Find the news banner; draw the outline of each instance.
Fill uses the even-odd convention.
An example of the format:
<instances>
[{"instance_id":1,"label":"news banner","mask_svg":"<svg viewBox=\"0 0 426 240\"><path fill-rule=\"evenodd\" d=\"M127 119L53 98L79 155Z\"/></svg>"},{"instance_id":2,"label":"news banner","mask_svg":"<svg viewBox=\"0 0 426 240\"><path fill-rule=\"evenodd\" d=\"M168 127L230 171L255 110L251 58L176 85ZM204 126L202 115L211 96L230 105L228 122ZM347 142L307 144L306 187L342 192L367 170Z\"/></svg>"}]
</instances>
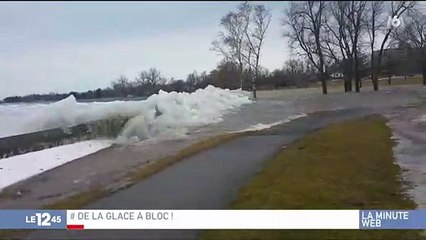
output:
<instances>
[{"instance_id":1,"label":"news banner","mask_svg":"<svg viewBox=\"0 0 426 240\"><path fill-rule=\"evenodd\" d=\"M426 210L0 210L0 229L64 229L73 230L96 229L426 229Z\"/></svg>"}]
</instances>

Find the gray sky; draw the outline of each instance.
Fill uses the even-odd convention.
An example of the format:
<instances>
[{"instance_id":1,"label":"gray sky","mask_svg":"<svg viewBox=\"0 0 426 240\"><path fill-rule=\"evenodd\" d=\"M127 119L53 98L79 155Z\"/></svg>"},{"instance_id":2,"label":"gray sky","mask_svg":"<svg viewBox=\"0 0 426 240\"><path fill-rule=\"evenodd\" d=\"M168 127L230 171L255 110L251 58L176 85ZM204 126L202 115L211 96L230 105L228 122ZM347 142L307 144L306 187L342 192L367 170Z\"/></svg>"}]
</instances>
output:
<instances>
[{"instance_id":1,"label":"gray sky","mask_svg":"<svg viewBox=\"0 0 426 240\"><path fill-rule=\"evenodd\" d=\"M0 99L12 95L36 93L80 91L109 86L111 81L123 74L132 79L141 71L153 67L159 68L165 77L184 78L192 71L212 70L220 59L215 52L210 51L211 43L220 29L218 25L221 17L231 10L235 10L239 2L35 2L0 2L0 9ZM283 2L263 2L271 8L273 17L267 37L261 64L270 69L280 68L283 61L289 57L286 40L281 37L283 30L281 25L282 13L287 3Z\"/></svg>"}]
</instances>

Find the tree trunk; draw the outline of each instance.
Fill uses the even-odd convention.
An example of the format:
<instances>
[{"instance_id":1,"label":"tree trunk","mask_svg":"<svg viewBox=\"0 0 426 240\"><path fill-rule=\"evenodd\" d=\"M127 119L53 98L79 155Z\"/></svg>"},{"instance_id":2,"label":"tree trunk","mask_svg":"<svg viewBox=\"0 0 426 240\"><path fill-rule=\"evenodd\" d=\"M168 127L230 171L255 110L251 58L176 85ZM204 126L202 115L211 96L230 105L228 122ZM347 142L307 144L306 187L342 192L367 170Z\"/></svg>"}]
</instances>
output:
<instances>
[{"instance_id":1,"label":"tree trunk","mask_svg":"<svg viewBox=\"0 0 426 240\"><path fill-rule=\"evenodd\" d=\"M376 78L374 76L373 83L373 89L374 91L378 91L379 89L378 83Z\"/></svg>"},{"instance_id":2,"label":"tree trunk","mask_svg":"<svg viewBox=\"0 0 426 240\"><path fill-rule=\"evenodd\" d=\"M260 47L258 50L258 54L256 54L256 60L255 71L255 75L252 82L253 98L255 99L257 98L256 87L256 83L258 79L259 73L259 65L260 51Z\"/></svg>"},{"instance_id":3,"label":"tree trunk","mask_svg":"<svg viewBox=\"0 0 426 240\"><path fill-rule=\"evenodd\" d=\"M355 77L355 90L356 92L360 92L360 85L358 77Z\"/></svg>"},{"instance_id":4,"label":"tree trunk","mask_svg":"<svg viewBox=\"0 0 426 240\"><path fill-rule=\"evenodd\" d=\"M322 90L323 94L327 94L327 86L325 77L323 77L325 76L321 77Z\"/></svg>"},{"instance_id":5,"label":"tree trunk","mask_svg":"<svg viewBox=\"0 0 426 240\"><path fill-rule=\"evenodd\" d=\"M352 60L348 60L344 69L345 69L346 73L345 74L345 91L350 92L352 91L352 77L353 73L352 68Z\"/></svg>"},{"instance_id":6,"label":"tree trunk","mask_svg":"<svg viewBox=\"0 0 426 240\"><path fill-rule=\"evenodd\" d=\"M426 85L426 62L424 62L423 65L423 74L422 72L423 76L423 85Z\"/></svg>"},{"instance_id":7,"label":"tree trunk","mask_svg":"<svg viewBox=\"0 0 426 240\"><path fill-rule=\"evenodd\" d=\"M352 92L353 90L353 81L352 76L349 76L348 79L348 83L347 81L348 87L348 92Z\"/></svg>"},{"instance_id":8,"label":"tree trunk","mask_svg":"<svg viewBox=\"0 0 426 240\"><path fill-rule=\"evenodd\" d=\"M425 85L426 87L426 72L424 69L423 71L423 85Z\"/></svg>"},{"instance_id":9,"label":"tree trunk","mask_svg":"<svg viewBox=\"0 0 426 240\"><path fill-rule=\"evenodd\" d=\"M322 88L322 90L323 94L327 94L327 82L326 84L327 76L325 72L324 73L324 68L322 67L320 71L319 72L319 77L321 82ZM324 66L322 62L321 61L321 66Z\"/></svg>"},{"instance_id":10,"label":"tree trunk","mask_svg":"<svg viewBox=\"0 0 426 240\"><path fill-rule=\"evenodd\" d=\"M256 99L257 98L256 89L256 85L255 81L257 80L254 79L252 84L253 94L253 98Z\"/></svg>"},{"instance_id":11,"label":"tree trunk","mask_svg":"<svg viewBox=\"0 0 426 240\"><path fill-rule=\"evenodd\" d=\"M374 81L376 82L377 90L375 87L374 91L378 91L379 90L378 83L378 77L381 69L381 65L384 48L385 44L390 36L391 30L387 30L389 31L386 33L381 45L378 56L377 61L375 75L375 79Z\"/></svg>"},{"instance_id":12,"label":"tree trunk","mask_svg":"<svg viewBox=\"0 0 426 240\"><path fill-rule=\"evenodd\" d=\"M378 78L379 72L379 68L377 65L375 70L374 68L374 76L373 85L374 91L378 91L379 89Z\"/></svg>"},{"instance_id":13,"label":"tree trunk","mask_svg":"<svg viewBox=\"0 0 426 240\"><path fill-rule=\"evenodd\" d=\"M373 87L374 91L378 91L378 82L376 76L376 70L375 59L373 55L373 54L372 52L371 59L371 68L370 73Z\"/></svg>"},{"instance_id":14,"label":"tree trunk","mask_svg":"<svg viewBox=\"0 0 426 240\"><path fill-rule=\"evenodd\" d=\"M426 58L423 57L422 60L422 64L423 62L422 67L423 83L423 85L426 85ZM425 56L426 52L426 46L424 46L423 49L423 54L421 55Z\"/></svg>"},{"instance_id":15,"label":"tree trunk","mask_svg":"<svg viewBox=\"0 0 426 240\"><path fill-rule=\"evenodd\" d=\"M356 92L359 92L360 90L360 82L359 71L358 54L356 50L355 53L354 66L355 82L355 88Z\"/></svg>"},{"instance_id":16,"label":"tree trunk","mask_svg":"<svg viewBox=\"0 0 426 240\"><path fill-rule=\"evenodd\" d=\"M320 32L318 28L317 31L315 33L315 38L316 46L318 51L319 61L320 61L319 68L320 77L322 86L322 90L323 94L327 94L327 86L326 82L327 78L325 71L325 65L323 56L322 49L320 41Z\"/></svg>"},{"instance_id":17,"label":"tree trunk","mask_svg":"<svg viewBox=\"0 0 426 240\"><path fill-rule=\"evenodd\" d=\"M370 60L371 64L371 68L370 71L373 88L374 91L378 91L378 82L376 76L376 59L374 53L374 46L376 35L376 26L375 22L376 18L373 16L375 16L376 10L374 10L375 12L373 12L372 25L372 40L370 44L371 54Z\"/></svg>"},{"instance_id":18,"label":"tree trunk","mask_svg":"<svg viewBox=\"0 0 426 240\"><path fill-rule=\"evenodd\" d=\"M240 87L242 91L243 89L243 80L244 82L243 75L243 65L240 61L239 66L239 73Z\"/></svg>"},{"instance_id":19,"label":"tree trunk","mask_svg":"<svg viewBox=\"0 0 426 240\"><path fill-rule=\"evenodd\" d=\"M252 84L253 98L255 99L257 98L256 89L256 83L258 76L258 66L256 65L255 75L256 76L252 77Z\"/></svg>"},{"instance_id":20,"label":"tree trunk","mask_svg":"<svg viewBox=\"0 0 426 240\"><path fill-rule=\"evenodd\" d=\"M349 81L349 78L347 74L345 74L344 77L343 82L344 80L344 90L345 92L349 92L349 83L348 85Z\"/></svg>"}]
</instances>

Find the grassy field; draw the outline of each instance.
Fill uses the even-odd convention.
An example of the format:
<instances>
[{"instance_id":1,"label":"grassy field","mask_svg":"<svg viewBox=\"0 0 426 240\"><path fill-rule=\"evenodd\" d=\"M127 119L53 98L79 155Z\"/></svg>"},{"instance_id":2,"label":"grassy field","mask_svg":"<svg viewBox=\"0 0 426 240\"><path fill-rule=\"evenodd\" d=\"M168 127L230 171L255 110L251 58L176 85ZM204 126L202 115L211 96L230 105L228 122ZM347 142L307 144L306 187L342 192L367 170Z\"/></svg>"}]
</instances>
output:
<instances>
[{"instance_id":1,"label":"grassy field","mask_svg":"<svg viewBox=\"0 0 426 240\"><path fill-rule=\"evenodd\" d=\"M400 178L401 169L394 162L392 150L393 143L390 130L385 124L386 120L380 117L370 117L364 119L347 121L327 127L309 135L287 147L274 158L267 162L262 171L252 179L249 184L242 188L237 198L231 205L230 209L414 209L416 204L405 195L404 186ZM369 230L365 231L351 230L284 230L280 231L262 230L222 230L218 231L207 231L203 234L202 239L416 239L420 238L418 231L409 231Z\"/></svg>"}]
</instances>

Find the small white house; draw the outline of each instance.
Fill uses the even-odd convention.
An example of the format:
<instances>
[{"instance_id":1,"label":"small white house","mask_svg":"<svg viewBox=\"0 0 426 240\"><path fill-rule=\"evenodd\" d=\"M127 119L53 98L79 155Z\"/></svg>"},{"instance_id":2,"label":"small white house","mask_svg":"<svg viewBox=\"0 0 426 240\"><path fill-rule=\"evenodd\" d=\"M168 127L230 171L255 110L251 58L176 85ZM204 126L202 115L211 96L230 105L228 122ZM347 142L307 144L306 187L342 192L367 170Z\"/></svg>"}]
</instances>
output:
<instances>
[{"instance_id":1,"label":"small white house","mask_svg":"<svg viewBox=\"0 0 426 240\"><path fill-rule=\"evenodd\" d=\"M332 79L342 79L343 77L343 73L339 72L334 72L336 73L333 73L330 75Z\"/></svg>"}]
</instances>

